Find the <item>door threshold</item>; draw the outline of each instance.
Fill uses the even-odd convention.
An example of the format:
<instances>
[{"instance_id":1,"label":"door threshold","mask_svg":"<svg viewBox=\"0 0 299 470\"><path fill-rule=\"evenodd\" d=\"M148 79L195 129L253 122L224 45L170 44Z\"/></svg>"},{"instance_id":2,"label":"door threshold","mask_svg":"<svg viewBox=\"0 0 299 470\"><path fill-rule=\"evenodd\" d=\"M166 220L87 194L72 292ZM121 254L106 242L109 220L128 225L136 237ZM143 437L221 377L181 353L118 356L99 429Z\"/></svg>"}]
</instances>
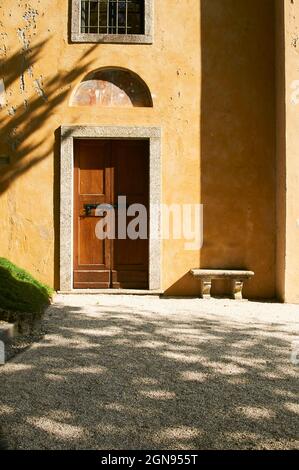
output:
<instances>
[{"instance_id":1,"label":"door threshold","mask_svg":"<svg viewBox=\"0 0 299 470\"><path fill-rule=\"evenodd\" d=\"M147 295L158 296L164 293L162 290L152 290L130 289L74 289L69 291L57 291L58 294L62 294L67 295L76 294L101 295L99 294L112 295L136 295L145 296Z\"/></svg>"}]
</instances>

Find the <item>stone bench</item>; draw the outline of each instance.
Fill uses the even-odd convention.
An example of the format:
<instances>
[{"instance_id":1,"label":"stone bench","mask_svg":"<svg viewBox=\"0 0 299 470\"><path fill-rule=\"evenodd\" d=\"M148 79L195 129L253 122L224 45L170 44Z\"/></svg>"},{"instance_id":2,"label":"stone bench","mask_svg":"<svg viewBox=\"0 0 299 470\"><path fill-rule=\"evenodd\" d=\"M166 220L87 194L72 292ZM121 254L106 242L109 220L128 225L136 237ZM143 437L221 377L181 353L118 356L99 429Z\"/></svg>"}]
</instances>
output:
<instances>
[{"instance_id":1,"label":"stone bench","mask_svg":"<svg viewBox=\"0 0 299 470\"><path fill-rule=\"evenodd\" d=\"M255 272L243 270L231 270L197 269L193 269L189 272L191 272L192 276L201 281L201 292L202 298L207 299L211 298L211 288L213 280L231 280L231 285L232 295L235 300L242 300L242 293L243 285L244 281L253 277Z\"/></svg>"}]
</instances>

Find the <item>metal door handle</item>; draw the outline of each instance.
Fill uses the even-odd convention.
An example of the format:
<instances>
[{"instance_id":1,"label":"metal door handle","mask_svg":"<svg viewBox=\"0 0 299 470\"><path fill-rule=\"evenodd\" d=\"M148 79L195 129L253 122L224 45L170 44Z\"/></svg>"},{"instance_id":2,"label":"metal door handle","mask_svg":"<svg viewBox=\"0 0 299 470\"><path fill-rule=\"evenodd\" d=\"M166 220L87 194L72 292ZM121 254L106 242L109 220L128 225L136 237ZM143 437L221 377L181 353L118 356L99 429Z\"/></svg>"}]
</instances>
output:
<instances>
[{"instance_id":1,"label":"metal door handle","mask_svg":"<svg viewBox=\"0 0 299 470\"><path fill-rule=\"evenodd\" d=\"M91 214L92 209L96 209L99 205L100 204L84 204L84 209L87 216L90 216Z\"/></svg>"}]
</instances>

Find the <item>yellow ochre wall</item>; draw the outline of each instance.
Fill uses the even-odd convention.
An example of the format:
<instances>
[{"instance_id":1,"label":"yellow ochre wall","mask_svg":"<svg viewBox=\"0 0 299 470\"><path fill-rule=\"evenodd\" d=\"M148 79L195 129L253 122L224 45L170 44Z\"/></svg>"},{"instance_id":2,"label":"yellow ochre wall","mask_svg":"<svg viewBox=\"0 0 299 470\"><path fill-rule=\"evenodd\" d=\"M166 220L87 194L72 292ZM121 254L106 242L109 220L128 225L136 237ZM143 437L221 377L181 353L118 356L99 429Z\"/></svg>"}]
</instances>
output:
<instances>
[{"instance_id":1,"label":"yellow ochre wall","mask_svg":"<svg viewBox=\"0 0 299 470\"><path fill-rule=\"evenodd\" d=\"M275 2L271 0L155 0L153 45L71 44L69 40L69 4L67 0L18 1L2 0L0 6L0 79L5 79L6 101L1 110L0 155L10 155L12 162L9 167L1 166L0 227L0 256L7 257L30 271L41 280L59 289L59 127L64 124L139 126L160 126L162 130L162 157L163 203L204 203L204 247L196 252L184 251L184 240L163 240L162 287L168 295L193 295L199 293L199 285L187 274L192 267L225 268L247 268L255 271L256 277L246 285L245 295L254 298L273 298L276 294L276 261L284 245L277 243L276 190L275 43ZM106 66L124 67L137 73L147 84L153 96L154 108L123 108L69 107L69 99L76 85L91 71Z\"/></svg>"},{"instance_id":2,"label":"yellow ochre wall","mask_svg":"<svg viewBox=\"0 0 299 470\"><path fill-rule=\"evenodd\" d=\"M290 303L299 303L299 169L299 43L299 0L287 1L276 0L277 14L277 32L276 36L277 52L277 202L277 224L278 228L277 247L277 261L279 269L277 271L277 293L280 299Z\"/></svg>"}]
</instances>

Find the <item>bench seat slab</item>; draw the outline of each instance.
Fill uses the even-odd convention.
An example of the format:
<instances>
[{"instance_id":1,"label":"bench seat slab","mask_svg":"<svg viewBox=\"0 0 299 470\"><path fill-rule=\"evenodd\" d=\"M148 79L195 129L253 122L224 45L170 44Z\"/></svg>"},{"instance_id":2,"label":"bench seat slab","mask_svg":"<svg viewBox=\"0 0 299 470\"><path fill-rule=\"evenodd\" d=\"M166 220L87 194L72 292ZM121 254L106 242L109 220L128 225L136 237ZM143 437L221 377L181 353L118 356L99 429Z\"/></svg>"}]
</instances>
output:
<instances>
[{"instance_id":1,"label":"bench seat slab","mask_svg":"<svg viewBox=\"0 0 299 470\"><path fill-rule=\"evenodd\" d=\"M238 270L213 270L197 269L193 269L190 271L193 276L200 279L208 278L215 279L235 279L233 278L241 279L246 280L244 279L249 279L254 276L254 272L252 271Z\"/></svg>"}]
</instances>

